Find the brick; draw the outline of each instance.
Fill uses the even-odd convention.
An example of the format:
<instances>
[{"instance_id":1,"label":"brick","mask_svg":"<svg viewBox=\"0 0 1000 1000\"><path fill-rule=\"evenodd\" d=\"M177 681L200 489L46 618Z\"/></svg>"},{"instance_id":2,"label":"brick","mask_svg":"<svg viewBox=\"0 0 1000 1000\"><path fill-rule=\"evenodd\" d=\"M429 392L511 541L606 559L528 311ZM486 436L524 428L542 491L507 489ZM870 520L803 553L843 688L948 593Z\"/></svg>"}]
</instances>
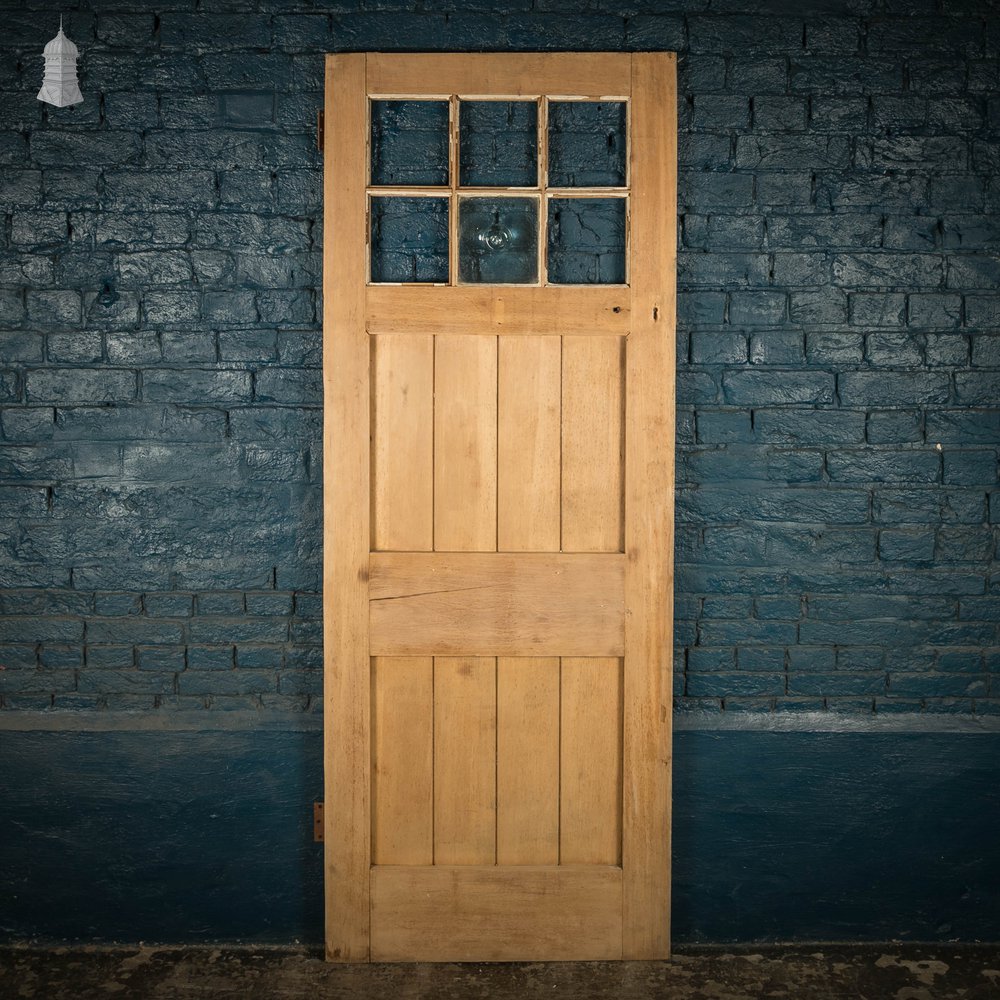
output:
<instances>
[{"instance_id":1,"label":"brick","mask_svg":"<svg viewBox=\"0 0 1000 1000\"><path fill-rule=\"evenodd\" d=\"M922 367L924 358L923 353L924 338L909 333L881 332L868 334L865 339L865 351L866 359L870 364L897 368Z\"/></svg>"},{"instance_id":2,"label":"brick","mask_svg":"<svg viewBox=\"0 0 1000 1000\"><path fill-rule=\"evenodd\" d=\"M81 298L78 292L70 290L61 290L57 291L28 291L26 301L28 317L31 322L40 325L79 325L81 318Z\"/></svg>"},{"instance_id":3,"label":"brick","mask_svg":"<svg viewBox=\"0 0 1000 1000\"><path fill-rule=\"evenodd\" d=\"M838 377L838 390L842 406L941 404L949 401L949 379L945 373L915 372L911 373L882 371L874 372L859 371L842 373Z\"/></svg>"},{"instance_id":4,"label":"brick","mask_svg":"<svg viewBox=\"0 0 1000 1000\"><path fill-rule=\"evenodd\" d=\"M822 452L817 450L782 450L768 452L766 463L766 475L768 480L788 483L817 482L822 479L824 464Z\"/></svg>"},{"instance_id":5,"label":"brick","mask_svg":"<svg viewBox=\"0 0 1000 1000\"><path fill-rule=\"evenodd\" d=\"M747 337L743 334L724 332L696 332L691 334L691 362L695 364L745 364L748 357L748 346Z\"/></svg>"},{"instance_id":6,"label":"brick","mask_svg":"<svg viewBox=\"0 0 1000 1000\"><path fill-rule=\"evenodd\" d=\"M873 214L844 213L833 215L779 215L768 219L768 237L770 245L783 248L804 247L829 249L836 248L848 248L879 247L882 240L882 226L881 217Z\"/></svg>"},{"instance_id":7,"label":"brick","mask_svg":"<svg viewBox=\"0 0 1000 1000\"><path fill-rule=\"evenodd\" d=\"M741 135L737 139L735 162L736 168L751 169L845 169L849 164L850 154L849 145L843 136L828 137L804 134L800 136L787 135L762 138Z\"/></svg>"},{"instance_id":8,"label":"brick","mask_svg":"<svg viewBox=\"0 0 1000 1000\"><path fill-rule=\"evenodd\" d=\"M816 93L825 96L841 96L868 93L889 93L903 91L902 67L897 59L892 58L828 56L813 56L793 59L790 71L790 84L793 92Z\"/></svg>"},{"instance_id":9,"label":"brick","mask_svg":"<svg viewBox=\"0 0 1000 1000\"><path fill-rule=\"evenodd\" d=\"M794 97L761 96L753 101L753 126L755 130L779 132L800 131L806 127L807 117L807 105L805 99Z\"/></svg>"},{"instance_id":10,"label":"brick","mask_svg":"<svg viewBox=\"0 0 1000 1000\"><path fill-rule=\"evenodd\" d=\"M935 550L936 561L940 564L961 562L988 563L992 558L995 547L995 541L993 533L987 525L947 525L938 529Z\"/></svg>"},{"instance_id":11,"label":"brick","mask_svg":"<svg viewBox=\"0 0 1000 1000\"><path fill-rule=\"evenodd\" d=\"M923 442L923 427L921 410L887 410L885 411L872 411L867 417L866 440L871 444L889 444Z\"/></svg>"},{"instance_id":12,"label":"brick","mask_svg":"<svg viewBox=\"0 0 1000 1000\"><path fill-rule=\"evenodd\" d=\"M71 333L50 333L47 338L48 359L53 362L89 364L98 363L103 360L103 339L100 333L75 331Z\"/></svg>"},{"instance_id":13,"label":"brick","mask_svg":"<svg viewBox=\"0 0 1000 1000\"><path fill-rule=\"evenodd\" d=\"M754 600L754 616L759 619L768 620L797 620L801 617L802 607L801 600L797 597L778 596L780 597L759 597Z\"/></svg>"},{"instance_id":14,"label":"brick","mask_svg":"<svg viewBox=\"0 0 1000 1000\"><path fill-rule=\"evenodd\" d=\"M251 377L249 372L234 370L160 369L145 371L143 375L143 398L152 402L189 403L195 404L248 402L251 398Z\"/></svg>"},{"instance_id":15,"label":"brick","mask_svg":"<svg viewBox=\"0 0 1000 1000\"><path fill-rule=\"evenodd\" d=\"M188 670L178 676L178 690L182 695L201 694L209 695L226 694L254 694L276 691L277 685L276 675L273 671L234 669L233 670L206 672Z\"/></svg>"},{"instance_id":16,"label":"brick","mask_svg":"<svg viewBox=\"0 0 1000 1000\"><path fill-rule=\"evenodd\" d=\"M204 646L193 646L187 646L187 664L189 670L193 671L210 670L208 671L231 670L234 666L234 650L232 645Z\"/></svg>"},{"instance_id":17,"label":"brick","mask_svg":"<svg viewBox=\"0 0 1000 1000\"><path fill-rule=\"evenodd\" d=\"M37 401L91 403L128 402L136 397L136 377L132 371L93 368L89 369L40 369L27 372L26 380L28 400Z\"/></svg>"},{"instance_id":18,"label":"brick","mask_svg":"<svg viewBox=\"0 0 1000 1000\"><path fill-rule=\"evenodd\" d=\"M761 371L726 372L723 377L723 388L727 403L765 406L780 404L823 404L833 402L834 379L831 374L820 372L783 372Z\"/></svg>"},{"instance_id":19,"label":"brick","mask_svg":"<svg viewBox=\"0 0 1000 1000\"><path fill-rule=\"evenodd\" d=\"M843 524L866 523L869 519L869 499L867 491L852 489L834 489L814 487L777 487L773 485L748 487L741 490L712 485L681 495L679 506L679 518L682 522L694 518L710 523L730 524L743 521L832 522Z\"/></svg>"},{"instance_id":20,"label":"brick","mask_svg":"<svg viewBox=\"0 0 1000 1000\"><path fill-rule=\"evenodd\" d=\"M750 117L749 101L744 97L728 95L702 95L694 97L692 123L694 129L706 129L716 131L749 129Z\"/></svg>"},{"instance_id":21,"label":"brick","mask_svg":"<svg viewBox=\"0 0 1000 1000\"><path fill-rule=\"evenodd\" d=\"M988 410L973 410L967 409L957 410L937 409L928 411L926 418L927 436L928 441L970 445L974 444L995 445L1000 441L1000 400L997 409ZM946 465L950 451L946 451Z\"/></svg>"},{"instance_id":22,"label":"brick","mask_svg":"<svg viewBox=\"0 0 1000 1000\"><path fill-rule=\"evenodd\" d=\"M216 206L217 198L214 174L209 170L196 170L174 169L161 171L152 170L119 172L109 171L104 176L106 198L111 207L123 209L149 211L164 208L168 209L182 207L189 209L210 208Z\"/></svg>"},{"instance_id":23,"label":"brick","mask_svg":"<svg viewBox=\"0 0 1000 1000\"><path fill-rule=\"evenodd\" d=\"M800 671L811 672L825 672L832 671L835 666L835 651L832 647L799 645L788 648L788 670L795 678Z\"/></svg>"},{"instance_id":24,"label":"brick","mask_svg":"<svg viewBox=\"0 0 1000 1000\"><path fill-rule=\"evenodd\" d=\"M773 268L772 275L774 283L781 285L801 286L806 285L829 285L831 272L829 255L825 253L809 252L811 253L776 253L773 258Z\"/></svg>"},{"instance_id":25,"label":"brick","mask_svg":"<svg viewBox=\"0 0 1000 1000\"><path fill-rule=\"evenodd\" d=\"M969 341L965 336L954 334L940 334L932 333L925 336L925 362L930 367L944 366L961 367L967 367L969 363L970 346Z\"/></svg>"},{"instance_id":26,"label":"brick","mask_svg":"<svg viewBox=\"0 0 1000 1000\"><path fill-rule=\"evenodd\" d=\"M283 616L270 618L255 617L227 618L203 618L199 616L192 619L188 629L191 640L198 643L241 642L284 642L288 640L288 622Z\"/></svg>"},{"instance_id":27,"label":"brick","mask_svg":"<svg viewBox=\"0 0 1000 1000\"><path fill-rule=\"evenodd\" d=\"M1000 368L1000 334L979 334L971 337L972 361L973 366L979 368L987 367L992 368Z\"/></svg>"},{"instance_id":28,"label":"brick","mask_svg":"<svg viewBox=\"0 0 1000 1000\"><path fill-rule=\"evenodd\" d=\"M916 529L889 529L879 532L879 555L882 560L912 562L929 562L933 560L935 540L933 531Z\"/></svg>"},{"instance_id":29,"label":"brick","mask_svg":"<svg viewBox=\"0 0 1000 1000\"><path fill-rule=\"evenodd\" d=\"M889 679L889 691L893 696L912 697L974 697L984 695L986 691L985 681L960 674L906 673L893 671Z\"/></svg>"},{"instance_id":30,"label":"brick","mask_svg":"<svg viewBox=\"0 0 1000 1000\"><path fill-rule=\"evenodd\" d=\"M765 332L752 334L750 345L750 360L752 364L769 365L795 365L805 363L804 340L802 332L793 330L770 330Z\"/></svg>"},{"instance_id":31,"label":"brick","mask_svg":"<svg viewBox=\"0 0 1000 1000\"><path fill-rule=\"evenodd\" d=\"M848 298L841 290L830 288L825 288L811 291L791 292L789 298L789 317L791 322L808 326L827 324L843 324L847 322L848 308Z\"/></svg>"},{"instance_id":32,"label":"brick","mask_svg":"<svg viewBox=\"0 0 1000 1000\"><path fill-rule=\"evenodd\" d=\"M800 172L761 173L756 176L756 200L758 209L771 209L780 208L812 212L812 184L813 176L811 172L799 171Z\"/></svg>"},{"instance_id":33,"label":"brick","mask_svg":"<svg viewBox=\"0 0 1000 1000\"><path fill-rule=\"evenodd\" d=\"M765 291L755 291L749 292L735 291L730 294L729 321L733 326L770 326L781 322L785 319L787 307L787 297L783 292Z\"/></svg>"},{"instance_id":34,"label":"brick","mask_svg":"<svg viewBox=\"0 0 1000 1000\"><path fill-rule=\"evenodd\" d=\"M937 220L920 217L913 217L902 218L891 216L885 219L882 231L882 247L891 250L912 250L920 252L933 252L939 245L941 231Z\"/></svg>"},{"instance_id":35,"label":"brick","mask_svg":"<svg viewBox=\"0 0 1000 1000\"><path fill-rule=\"evenodd\" d=\"M863 357L863 340L862 335L848 332L818 331L809 331L806 335L806 358L810 365L836 365L861 363Z\"/></svg>"},{"instance_id":36,"label":"brick","mask_svg":"<svg viewBox=\"0 0 1000 1000\"><path fill-rule=\"evenodd\" d=\"M187 285L192 279L191 263L186 253L180 250L156 250L137 253L122 254L118 259L118 276L124 287L133 287L145 289L152 285Z\"/></svg>"},{"instance_id":37,"label":"brick","mask_svg":"<svg viewBox=\"0 0 1000 1000\"><path fill-rule=\"evenodd\" d=\"M988 406L995 405L1000 396L1000 371L985 372L956 372L954 376L955 388L955 401L963 405L982 406Z\"/></svg>"},{"instance_id":38,"label":"brick","mask_svg":"<svg viewBox=\"0 0 1000 1000\"><path fill-rule=\"evenodd\" d=\"M759 55L749 58L734 56L729 59L726 80L727 89L735 93L749 93L757 95L776 94L785 94L788 86L788 75L787 60L783 58L767 58Z\"/></svg>"},{"instance_id":39,"label":"brick","mask_svg":"<svg viewBox=\"0 0 1000 1000\"><path fill-rule=\"evenodd\" d=\"M677 318L680 328L700 325L721 326L724 320L726 305L726 297L724 293L703 292L697 293L683 293L678 294L677 305ZM287 362L292 358L282 357Z\"/></svg>"},{"instance_id":40,"label":"brick","mask_svg":"<svg viewBox=\"0 0 1000 1000\"><path fill-rule=\"evenodd\" d=\"M310 403L318 405L321 401L321 373L307 370L278 368L270 368L257 373L255 384L255 398L262 401L282 403Z\"/></svg>"},{"instance_id":41,"label":"brick","mask_svg":"<svg viewBox=\"0 0 1000 1000\"><path fill-rule=\"evenodd\" d=\"M938 287L942 284L943 274L942 260L937 255L909 253L863 253L835 254L832 267L835 284L852 288L877 287L881 289L887 287Z\"/></svg>"},{"instance_id":42,"label":"brick","mask_svg":"<svg viewBox=\"0 0 1000 1000\"><path fill-rule=\"evenodd\" d=\"M949 450L943 453L944 467L944 482L948 485L979 486L995 487L998 477L998 457L996 449L986 450ZM1000 436L995 439L1000 443Z\"/></svg>"},{"instance_id":43,"label":"brick","mask_svg":"<svg viewBox=\"0 0 1000 1000\"><path fill-rule=\"evenodd\" d=\"M712 444L750 442L754 437L749 413L744 410L735 411L731 410L720 411L703 409L697 412L697 439L699 443Z\"/></svg>"},{"instance_id":44,"label":"brick","mask_svg":"<svg viewBox=\"0 0 1000 1000\"><path fill-rule=\"evenodd\" d=\"M158 618L171 617L189 617L192 613L193 595L182 593L154 593L144 595L143 600L144 611L149 616Z\"/></svg>"},{"instance_id":45,"label":"brick","mask_svg":"<svg viewBox=\"0 0 1000 1000\"><path fill-rule=\"evenodd\" d=\"M749 672L738 674L700 674L691 672L687 676L687 694L691 697L718 697L764 695L776 695L783 694L785 689L785 677L784 673Z\"/></svg>"},{"instance_id":46,"label":"brick","mask_svg":"<svg viewBox=\"0 0 1000 1000\"><path fill-rule=\"evenodd\" d=\"M874 518L876 522L884 525L946 522L951 523L981 523L984 518L984 500L981 490L939 489L884 489L874 492Z\"/></svg>"},{"instance_id":47,"label":"brick","mask_svg":"<svg viewBox=\"0 0 1000 1000\"><path fill-rule=\"evenodd\" d=\"M832 480L843 482L874 482L931 483L940 481L940 455L933 449L902 451L876 449L861 449L848 451L832 451L827 454L826 467Z\"/></svg>"},{"instance_id":48,"label":"brick","mask_svg":"<svg viewBox=\"0 0 1000 1000\"><path fill-rule=\"evenodd\" d=\"M99 132L83 133L38 130L30 136L31 160L44 167L53 166L93 166L100 167L121 166L137 162L141 153L141 140L138 133L103 129Z\"/></svg>"},{"instance_id":49,"label":"brick","mask_svg":"<svg viewBox=\"0 0 1000 1000\"><path fill-rule=\"evenodd\" d=\"M174 691L175 673L154 671L119 669L97 670L85 669L79 672L77 690L82 694L118 694L122 693L169 694Z\"/></svg>"},{"instance_id":50,"label":"brick","mask_svg":"<svg viewBox=\"0 0 1000 1000\"><path fill-rule=\"evenodd\" d=\"M737 649L738 670L779 672L784 670L786 652L784 647L749 647Z\"/></svg>"}]
</instances>

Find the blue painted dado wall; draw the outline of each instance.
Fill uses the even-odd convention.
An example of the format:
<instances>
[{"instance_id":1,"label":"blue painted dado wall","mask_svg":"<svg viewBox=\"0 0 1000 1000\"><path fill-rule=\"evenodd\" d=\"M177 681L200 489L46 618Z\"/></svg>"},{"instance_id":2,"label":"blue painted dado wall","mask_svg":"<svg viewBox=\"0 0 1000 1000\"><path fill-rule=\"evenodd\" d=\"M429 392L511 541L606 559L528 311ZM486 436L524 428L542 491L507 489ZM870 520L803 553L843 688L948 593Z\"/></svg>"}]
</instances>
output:
<instances>
[{"instance_id":1,"label":"blue painted dado wall","mask_svg":"<svg viewBox=\"0 0 1000 1000\"><path fill-rule=\"evenodd\" d=\"M66 3L66 32L81 47L82 106L60 110L37 103L42 48L58 25L49 2L0 0L0 852L0 935L7 939L319 941L322 933L320 853L311 840L310 803L321 795L320 163L313 133L325 52L341 50L669 49L680 53L680 123L674 928L677 942L788 939L1000 939L1000 576L996 553L1000 522L1000 8L994 0L330 0L118 0Z\"/></svg>"}]
</instances>

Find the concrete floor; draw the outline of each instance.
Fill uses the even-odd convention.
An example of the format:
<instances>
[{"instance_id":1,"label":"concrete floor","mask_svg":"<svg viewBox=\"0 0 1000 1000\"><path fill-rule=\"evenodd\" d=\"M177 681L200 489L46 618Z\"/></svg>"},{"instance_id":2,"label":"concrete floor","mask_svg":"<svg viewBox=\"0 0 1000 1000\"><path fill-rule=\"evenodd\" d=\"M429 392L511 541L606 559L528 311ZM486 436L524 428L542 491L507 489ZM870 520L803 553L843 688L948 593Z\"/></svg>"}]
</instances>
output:
<instances>
[{"instance_id":1,"label":"concrete floor","mask_svg":"<svg viewBox=\"0 0 1000 1000\"><path fill-rule=\"evenodd\" d=\"M154 1000L177 1000L303 998L470 1000L554 998L636 1000L716 1000L772 998L879 1000L983 1000L1000 997L1000 946L888 946L772 946L750 949L686 949L669 963L607 963L336 966L324 963L317 952L305 949L225 947L56 947L14 946L0 949L0 999L43 998L47 1000L84 1000L91 997Z\"/></svg>"}]
</instances>

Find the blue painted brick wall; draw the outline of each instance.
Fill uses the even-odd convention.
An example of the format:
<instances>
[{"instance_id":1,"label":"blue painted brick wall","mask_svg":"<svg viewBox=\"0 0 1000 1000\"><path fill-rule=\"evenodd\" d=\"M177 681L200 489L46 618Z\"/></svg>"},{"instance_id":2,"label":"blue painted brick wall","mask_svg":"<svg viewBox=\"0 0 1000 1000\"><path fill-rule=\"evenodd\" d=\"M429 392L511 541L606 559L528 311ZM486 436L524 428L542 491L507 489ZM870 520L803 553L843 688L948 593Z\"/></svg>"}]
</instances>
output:
<instances>
[{"instance_id":1,"label":"blue painted brick wall","mask_svg":"<svg viewBox=\"0 0 1000 1000\"><path fill-rule=\"evenodd\" d=\"M319 711L321 534L320 160L315 150L314 113L321 104L322 53L340 49L668 49L680 52L678 391L677 695L679 709L994 712L1000 710L999 450L1000 446L1000 18L995 0L782 0L766 5L737 0L502 0L496 4L405 0L84 2L67 3L66 30L81 48L82 106L59 110L37 103L42 48L57 26L45 0L2 0L0 19L0 704L5 711L198 711L249 707L302 714Z\"/></svg>"}]
</instances>

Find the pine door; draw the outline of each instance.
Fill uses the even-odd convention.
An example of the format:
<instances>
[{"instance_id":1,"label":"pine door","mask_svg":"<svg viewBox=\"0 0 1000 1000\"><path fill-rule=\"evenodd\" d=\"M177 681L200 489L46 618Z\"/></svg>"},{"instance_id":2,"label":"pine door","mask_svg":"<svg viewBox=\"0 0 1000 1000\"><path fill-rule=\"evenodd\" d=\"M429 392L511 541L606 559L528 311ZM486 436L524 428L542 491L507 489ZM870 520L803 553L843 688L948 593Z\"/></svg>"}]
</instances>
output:
<instances>
[{"instance_id":1,"label":"pine door","mask_svg":"<svg viewBox=\"0 0 1000 1000\"><path fill-rule=\"evenodd\" d=\"M657 958L669 955L669 832L674 384L676 112L673 54L368 54L329 55L326 73L324 322L325 446L325 871L327 955L337 961L460 961Z\"/></svg>"}]
</instances>

